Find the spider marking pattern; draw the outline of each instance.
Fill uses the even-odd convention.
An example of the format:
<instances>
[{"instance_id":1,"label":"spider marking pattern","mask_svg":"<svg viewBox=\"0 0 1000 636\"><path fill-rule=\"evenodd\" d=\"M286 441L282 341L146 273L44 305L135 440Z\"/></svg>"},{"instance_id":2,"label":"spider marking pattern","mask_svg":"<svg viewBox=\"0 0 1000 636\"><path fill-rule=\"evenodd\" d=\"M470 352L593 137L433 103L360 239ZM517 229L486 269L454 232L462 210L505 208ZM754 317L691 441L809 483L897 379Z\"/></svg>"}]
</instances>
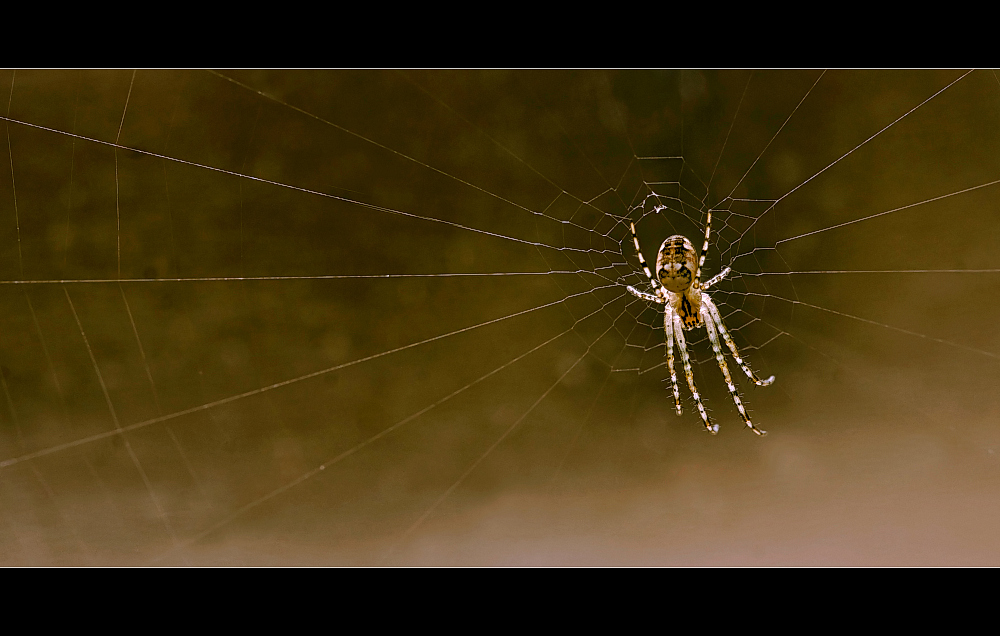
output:
<instances>
[{"instance_id":1,"label":"spider marking pattern","mask_svg":"<svg viewBox=\"0 0 1000 636\"><path fill-rule=\"evenodd\" d=\"M638 259L655 293L645 293L628 285L627 290L640 299L664 305L664 326L666 337L666 354L677 415L682 415L682 410L674 360L674 342L678 347L687 383L706 429L713 435L718 432L718 424L713 424L702 402L695 383L684 332L704 326L731 396L747 427L760 436L766 435L766 431L760 429L751 422L732 378L719 341L721 335L736 362L757 386L768 386L775 380L774 375L762 381L751 369L741 356L736 345L725 326L720 312L706 291L730 273L729 266L703 284L699 280L709 246L712 216L710 209L707 217L704 243L698 259L691 241L681 235L673 235L664 240L657 256L655 278L642 254L634 223L630 224L633 241Z\"/></svg>"}]
</instances>

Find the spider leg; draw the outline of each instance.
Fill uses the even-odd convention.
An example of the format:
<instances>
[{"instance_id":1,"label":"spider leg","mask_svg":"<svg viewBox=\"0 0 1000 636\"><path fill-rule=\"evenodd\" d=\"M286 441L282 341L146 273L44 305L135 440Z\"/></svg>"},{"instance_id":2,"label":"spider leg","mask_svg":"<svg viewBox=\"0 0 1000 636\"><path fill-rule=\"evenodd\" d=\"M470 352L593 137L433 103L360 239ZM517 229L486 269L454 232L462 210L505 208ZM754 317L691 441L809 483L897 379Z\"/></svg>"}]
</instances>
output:
<instances>
[{"instance_id":1,"label":"spider leg","mask_svg":"<svg viewBox=\"0 0 1000 636\"><path fill-rule=\"evenodd\" d=\"M662 304L665 302L661 297L646 293L638 290L631 286L627 286L627 290L635 296L641 299Z\"/></svg>"},{"instance_id":2,"label":"spider leg","mask_svg":"<svg viewBox=\"0 0 1000 636\"><path fill-rule=\"evenodd\" d=\"M697 271L695 275L695 281L699 281L702 267L703 267L709 247L709 241L711 229L712 211L708 209L706 224L705 240L701 252Z\"/></svg>"},{"instance_id":3,"label":"spider leg","mask_svg":"<svg viewBox=\"0 0 1000 636\"><path fill-rule=\"evenodd\" d=\"M717 307L707 294L702 294L702 304L703 308L707 307L710 316L720 332L728 347L732 353L734 358L750 379L758 386L768 386L776 379L773 375L763 381L755 374L741 357L736 345L732 339L725 326Z\"/></svg>"},{"instance_id":4,"label":"spider leg","mask_svg":"<svg viewBox=\"0 0 1000 636\"><path fill-rule=\"evenodd\" d=\"M709 289L709 288L723 279L731 272L731 267L726 267L723 271L718 274L702 285L701 288L704 291Z\"/></svg>"},{"instance_id":5,"label":"spider leg","mask_svg":"<svg viewBox=\"0 0 1000 636\"><path fill-rule=\"evenodd\" d=\"M700 415L708 432L714 435L718 432L719 428L717 424L712 424L708 415L701 401L700 396L696 387L683 333L682 323L679 315L671 311L672 317L674 336L677 341L678 347L680 351L686 378Z\"/></svg>"},{"instance_id":6,"label":"spider leg","mask_svg":"<svg viewBox=\"0 0 1000 636\"><path fill-rule=\"evenodd\" d=\"M671 382L675 404L676 412L678 416L682 416L682 406L680 400L677 378L674 362L674 335L673 318L674 312L668 304L664 314L664 324L666 335L666 353L667 365L669 369Z\"/></svg>"},{"instance_id":7,"label":"spider leg","mask_svg":"<svg viewBox=\"0 0 1000 636\"><path fill-rule=\"evenodd\" d=\"M761 436L766 435L766 431L759 429L753 425L741 401L736 387L733 382L721 348L711 312L705 306L703 297L702 317L704 321L717 361L726 381L727 386L732 397L746 425L756 434Z\"/></svg>"},{"instance_id":8,"label":"spider leg","mask_svg":"<svg viewBox=\"0 0 1000 636\"><path fill-rule=\"evenodd\" d=\"M658 280L653 275L643 257L633 222L630 226L637 257L644 271L651 283L653 289L656 295L662 298L665 296L664 292Z\"/></svg>"}]
</instances>

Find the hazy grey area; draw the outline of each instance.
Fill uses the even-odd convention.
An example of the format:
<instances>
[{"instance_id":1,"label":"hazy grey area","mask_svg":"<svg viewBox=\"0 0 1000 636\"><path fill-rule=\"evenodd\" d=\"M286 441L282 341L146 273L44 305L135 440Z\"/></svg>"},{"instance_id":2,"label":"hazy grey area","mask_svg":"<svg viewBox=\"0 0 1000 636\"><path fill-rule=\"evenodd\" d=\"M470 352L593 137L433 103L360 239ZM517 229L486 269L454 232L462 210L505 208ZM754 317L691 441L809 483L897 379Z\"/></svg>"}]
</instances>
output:
<instances>
[{"instance_id":1,"label":"hazy grey area","mask_svg":"<svg viewBox=\"0 0 1000 636\"><path fill-rule=\"evenodd\" d=\"M142 71L0 71L0 115L0 322L0 565L1000 565L1000 330L1000 81L993 71L602 72ZM685 414L675 416L664 359L662 315L624 291L643 282L626 224L636 220L647 261L668 233L699 237L706 208L718 209L706 278L729 264L735 272L712 293L752 365L776 384L756 389L731 365L755 422L770 433L760 439L742 425L705 337L689 335L698 386L721 432L707 435L684 387ZM654 191L671 206L659 213L640 205Z\"/></svg>"}]
</instances>

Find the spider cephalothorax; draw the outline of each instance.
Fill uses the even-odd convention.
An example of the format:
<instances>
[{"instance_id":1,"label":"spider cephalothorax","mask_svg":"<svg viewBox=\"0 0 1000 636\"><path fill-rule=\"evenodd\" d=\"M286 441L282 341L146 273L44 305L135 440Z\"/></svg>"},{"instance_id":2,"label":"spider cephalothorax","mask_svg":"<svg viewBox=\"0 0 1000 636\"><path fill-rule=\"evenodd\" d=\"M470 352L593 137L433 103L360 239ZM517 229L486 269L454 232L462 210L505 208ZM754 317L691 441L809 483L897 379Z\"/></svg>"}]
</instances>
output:
<instances>
[{"instance_id":1,"label":"spider cephalothorax","mask_svg":"<svg viewBox=\"0 0 1000 636\"><path fill-rule=\"evenodd\" d=\"M644 293L629 285L628 291L639 298L664 305L664 326L666 334L667 358L677 415L682 413L673 355L673 347L675 339L680 350L686 378L699 412L708 431L715 435L719 426L712 423L702 403L696 387L683 332L705 326L720 368L724 376L731 395L746 425L760 436L767 433L753 425L734 385L719 342L719 333L737 362L751 380L761 387L773 383L774 375L765 380L760 380L741 357L722 320L721 315L706 290L730 273L728 267L703 285L699 280L709 245L711 226L711 210L706 221L705 241L699 259L689 239L681 235L674 235L664 240L657 257L655 278L645 262L633 224L631 230L638 259L652 286L653 294Z\"/></svg>"}]
</instances>

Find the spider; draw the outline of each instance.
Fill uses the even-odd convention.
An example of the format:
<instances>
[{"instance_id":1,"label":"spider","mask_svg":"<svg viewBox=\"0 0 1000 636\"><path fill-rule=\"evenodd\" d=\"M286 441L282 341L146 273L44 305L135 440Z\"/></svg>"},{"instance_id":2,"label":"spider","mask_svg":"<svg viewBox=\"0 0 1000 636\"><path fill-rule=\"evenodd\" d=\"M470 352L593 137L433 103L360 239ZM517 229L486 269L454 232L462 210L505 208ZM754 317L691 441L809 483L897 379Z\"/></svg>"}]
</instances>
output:
<instances>
[{"instance_id":1,"label":"spider","mask_svg":"<svg viewBox=\"0 0 1000 636\"><path fill-rule=\"evenodd\" d=\"M769 386L775 379L773 375L765 380L759 379L743 359L727 330L718 309L706 291L730 273L729 266L702 285L700 277L708 249L711 226L711 210L706 222L705 241L696 267L696 254L691 242L682 235L669 236L661 245L656 262L656 278L650 271L643 257L633 222L631 230L638 259L652 286L653 294L645 293L628 285L627 290L638 298L664 305L664 326L666 334L666 354L677 415L682 415L682 410L674 362L673 344L675 339L679 348L687 382L706 429L713 435L718 432L718 424L712 423L701 401L695 382L683 332L705 326L718 363L735 404L747 427L760 436L766 435L766 431L759 429L751 422L732 379L719 342L719 332L736 361L751 380L758 386Z\"/></svg>"}]
</instances>

